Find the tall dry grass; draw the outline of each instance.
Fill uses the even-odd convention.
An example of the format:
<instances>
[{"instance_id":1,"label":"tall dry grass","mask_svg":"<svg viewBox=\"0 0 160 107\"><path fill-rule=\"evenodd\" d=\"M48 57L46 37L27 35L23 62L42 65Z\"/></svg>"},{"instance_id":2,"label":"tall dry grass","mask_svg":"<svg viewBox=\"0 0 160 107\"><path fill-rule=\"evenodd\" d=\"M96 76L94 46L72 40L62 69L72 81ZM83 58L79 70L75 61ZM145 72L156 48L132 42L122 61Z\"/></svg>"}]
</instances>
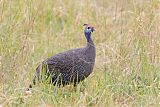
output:
<instances>
[{"instance_id":1,"label":"tall dry grass","mask_svg":"<svg viewBox=\"0 0 160 107\"><path fill-rule=\"evenodd\" d=\"M0 78L0 106L61 106L105 106L146 106L150 107L153 106L158 107L160 104L160 39L160 2L157 0L1 0L0 3ZM47 84L36 85L33 89L31 95L24 94L24 91L31 81L36 69L37 65L46 58L60 52L73 48L85 46L86 41L83 35L83 23L89 23L95 26L96 30L93 34L92 37L95 43L97 52L95 68L93 73L83 82L77 86L76 90L71 86L62 87L57 89L57 88Z\"/></svg>"}]
</instances>

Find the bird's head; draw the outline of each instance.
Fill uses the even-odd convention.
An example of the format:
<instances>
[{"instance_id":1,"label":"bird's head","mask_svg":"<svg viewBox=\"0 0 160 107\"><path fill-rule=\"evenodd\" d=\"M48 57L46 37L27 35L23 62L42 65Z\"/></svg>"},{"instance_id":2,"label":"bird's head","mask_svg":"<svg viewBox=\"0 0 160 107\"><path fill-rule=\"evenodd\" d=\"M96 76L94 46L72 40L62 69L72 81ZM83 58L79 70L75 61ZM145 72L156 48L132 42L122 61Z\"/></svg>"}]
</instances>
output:
<instances>
[{"instance_id":1,"label":"bird's head","mask_svg":"<svg viewBox=\"0 0 160 107\"><path fill-rule=\"evenodd\" d=\"M84 32L85 35L87 39L89 39L91 35L92 32L95 31L94 27L93 27L88 24L84 24L83 26L85 27Z\"/></svg>"},{"instance_id":2,"label":"bird's head","mask_svg":"<svg viewBox=\"0 0 160 107\"><path fill-rule=\"evenodd\" d=\"M84 33L90 33L90 34L94 31L95 31L94 27L93 27L88 24L84 24L83 26L85 26Z\"/></svg>"}]
</instances>

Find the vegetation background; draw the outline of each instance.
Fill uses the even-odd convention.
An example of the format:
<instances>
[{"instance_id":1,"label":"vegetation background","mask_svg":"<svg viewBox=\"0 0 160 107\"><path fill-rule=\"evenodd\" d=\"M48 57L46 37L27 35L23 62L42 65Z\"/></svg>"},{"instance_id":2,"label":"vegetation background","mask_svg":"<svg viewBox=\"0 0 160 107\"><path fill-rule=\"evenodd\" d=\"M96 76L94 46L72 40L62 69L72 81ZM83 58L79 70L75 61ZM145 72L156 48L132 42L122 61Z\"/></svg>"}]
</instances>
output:
<instances>
[{"instance_id":1,"label":"vegetation background","mask_svg":"<svg viewBox=\"0 0 160 107\"><path fill-rule=\"evenodd\" d=\"M121 107L126 107L131 106L136 107L140 106L151 107L160 107L160 0L0 0L0 106L4 107L11 106L9 107L16 106L24 107L28 106L32 107L36 106L51 107L57 107L55 106L63 107L65 106L70 107L75 106L83 107L88 106L99 107L114 107L112 106ZM35 74L36 67L46 58L60 52L74 48L85 46L86 42L83 32L83 23L88 23L94 26L96 30L93 34L92 37L95 43L97 52L96 61L93 73L83 82L74 89L73 86L69 86L57 88L47 84L40 84L33 87L31 94L25 92L25 90L32 81L32 79Z\"/></svg>"}]
</instances>

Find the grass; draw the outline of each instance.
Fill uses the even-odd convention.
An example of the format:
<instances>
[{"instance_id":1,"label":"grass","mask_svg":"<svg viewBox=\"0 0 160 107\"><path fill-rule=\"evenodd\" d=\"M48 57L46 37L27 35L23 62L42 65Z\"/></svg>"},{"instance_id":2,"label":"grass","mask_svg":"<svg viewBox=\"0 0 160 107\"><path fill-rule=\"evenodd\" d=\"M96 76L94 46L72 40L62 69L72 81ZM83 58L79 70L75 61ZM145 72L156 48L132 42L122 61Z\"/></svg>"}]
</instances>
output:
<instances>
[{"instance_id":1,"label":"grass","mask_svg":"<svg viewBox=\"0 0 160 107\"><path fill-rule=\"evenodd\" d=\"M104 107L126 107L130 106L137 107L141 106L150 107L156 107L160 106L160 36L160 2L157 0L91 0L23 0L1 0L0 3L0 106L43 106L47 107L66 106L70 107L73 106L85 107L83 106ZM34 75L36 67L46 58L60 52L73 48L85 46L86 42L83 33L83 23L91 23L96 29L92 36L96 46L96 62L93 73L83 82L74 89L73 86L68 86L59 88L46 84L40 84L33 87L32 94L26 94L25 90L31 82Z\"/></svg>"}]
</instances>

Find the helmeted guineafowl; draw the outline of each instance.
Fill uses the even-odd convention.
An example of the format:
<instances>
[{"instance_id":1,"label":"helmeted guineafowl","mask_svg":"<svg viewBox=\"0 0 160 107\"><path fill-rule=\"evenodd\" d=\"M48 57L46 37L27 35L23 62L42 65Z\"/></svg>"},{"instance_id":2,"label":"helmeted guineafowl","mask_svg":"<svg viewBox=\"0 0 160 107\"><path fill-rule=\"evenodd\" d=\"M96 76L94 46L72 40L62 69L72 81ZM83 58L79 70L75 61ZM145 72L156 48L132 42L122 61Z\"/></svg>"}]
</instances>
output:
<instances>
[{"instance_id":1,"label":"helmeted guineafowl","mask_svg":"<svg viewBox=\"0 0 160 107\"><path fill-rule=\"evenodd\" d=\"M72 83L75 85L90 75L93 70L93 66L94 67L96 53L95 46L91 38L91 34L94 30L94 27L89 26L88 24L84 24L85 28L84 30L84 34L87 40L87 45L83 48L78 48L66 51L55 55L45 60L37 67L36 72L37 73L34 79L33 80L34 85L35 83L36 78L38 78L38 80L42 80L43 77L43 75L46 80L48 78L50 79L49 81L55 85L57 84L58 86L63 85L63 86L68 84ZM42 71L44 71L44 76L43 74Z\"/></svg>"}]
</instances>

